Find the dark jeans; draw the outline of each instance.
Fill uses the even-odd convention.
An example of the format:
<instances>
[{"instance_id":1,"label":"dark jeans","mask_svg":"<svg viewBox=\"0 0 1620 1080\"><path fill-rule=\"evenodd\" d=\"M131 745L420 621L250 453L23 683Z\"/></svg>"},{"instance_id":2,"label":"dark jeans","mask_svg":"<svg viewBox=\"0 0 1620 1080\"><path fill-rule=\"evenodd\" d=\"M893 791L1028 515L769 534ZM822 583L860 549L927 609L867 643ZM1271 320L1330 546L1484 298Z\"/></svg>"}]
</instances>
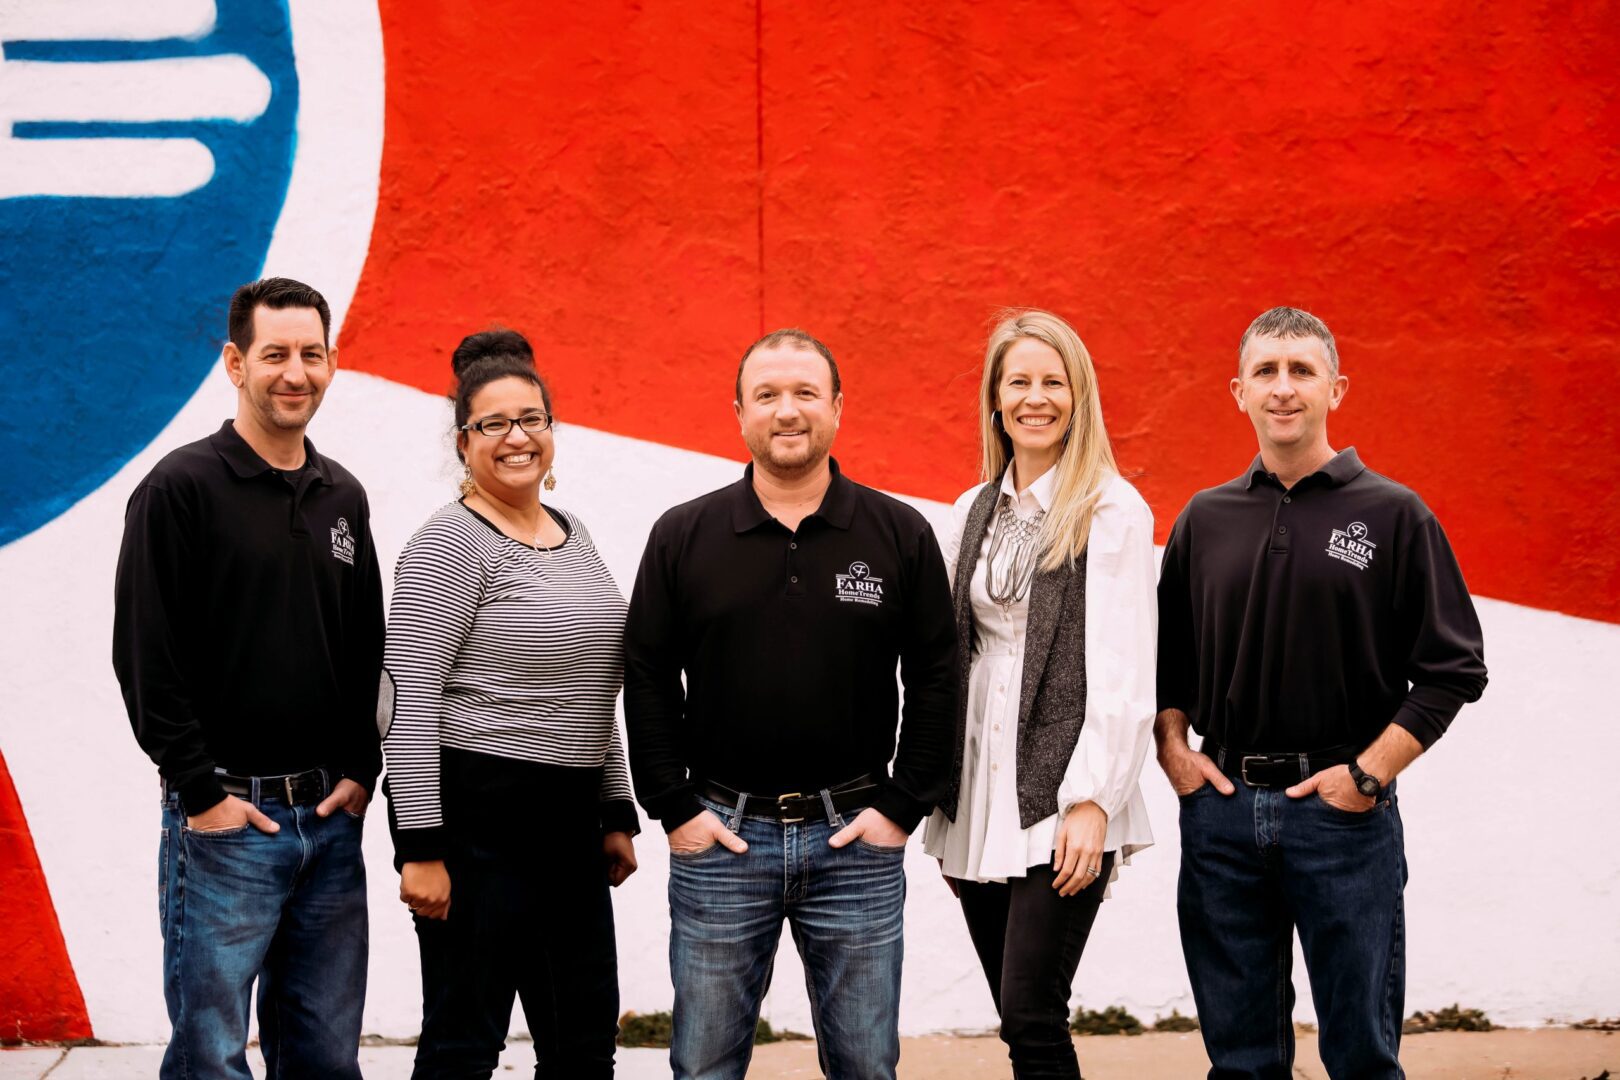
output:
<instances>
[{"instance_id":1,"label":"dark jeans","mask_svg":"<svg viewBox=\"0 0 1620 1080\"><path fill-rule=\"evenodd\" d=\"M614 927L599 817L600 770L544 765L446 749L442 756L442 804L452 846L446 865L452 883L448 920L414 919L421 957L424 1012L413 1077L425 1080L491 1077L506 1041L515 997L521 1001L538 1057L534 1075L541 1080L589 1080L612 1077L619 1005Z\"/></svg>"},{"instance_id":2,"label":"dark jeans","mask_svg":"<svg viewBox=\"0 0 1620 1080\"><path fill-rule=\"evenodd\" d=\"M250 996L256 978L261 1045L270 1079L300 1077L360 1078L357 1056L367 972L368 928L360 820L341 810L324 819L316 816L313 805L289 806L277 799L261 799L258 809L282 827L271 835L250 826L219 832L192 831L175 795L164 804L159 866L160 920L164 937L164 994L173 1031L159 1073L164 1080L251 1080L246 1058Z\"/></svg>"},{"instance_id":3,"label":"dark jeans","mask_svg":"<svg viewBox=\"0 0 1620 1080\"><path fill-rule=\"evenodd\" d=\"M1000 1036L1008 1046L1016 1080L1056 1077L1078 1079L1081 1075L1069 1029L1069 1001L1075 976L1110 875L1115 853L1106 852L1099 865L1100 874L1089 886L1070 897L1060 897L1052 885L1055 875L1049 864L1030 867L1025 877L1002 883L956 882L968 929L1001 1020Z\"/></svg>"},{"instance_id":4,"label":"dark jeans","mask_svg":"<svg viewBox=\"0 0 1620 1080\"><path fill-rule=\"evenodd\" d=\"M1405 981L1403 891L1407 876L1401 823L1393 790L1367 813L1341 812L1314 795L1292 800L1279 789L1252 788L1238 780L1234 796L1221 796L1210 784L1179 800L1182 849L1178 896L1181 937L1213 1080L1291 1077L1294 1052L1291 968L1293 931L1297 926L1318 1016L1320 1054L1330 1076L1337 1080L1404 1077L1398 1058Z\"/></svg>"},{"instance_id":5,"label":"dark jeans","mask_svg":"<svg viewBox=\"0 0 1620 1080\"><path fill-rule=\"evenodd\" d=\"M672 922L670 957L675 996L671 1064L675 1080L741 1080L747 1071L762 1000L768 988L784 919L789 923L803 963L821 1067L828 1080L893 1080L900 1050L897 1026L905 891L904 846L879 847L858 839L838 850L827 846L830 837L859 811L791 824L762 817L735 817L731 808L704 802L750 845L742 855L717 845L690 855L671 853L669 891Z\"/></svg>"}]
</instances>

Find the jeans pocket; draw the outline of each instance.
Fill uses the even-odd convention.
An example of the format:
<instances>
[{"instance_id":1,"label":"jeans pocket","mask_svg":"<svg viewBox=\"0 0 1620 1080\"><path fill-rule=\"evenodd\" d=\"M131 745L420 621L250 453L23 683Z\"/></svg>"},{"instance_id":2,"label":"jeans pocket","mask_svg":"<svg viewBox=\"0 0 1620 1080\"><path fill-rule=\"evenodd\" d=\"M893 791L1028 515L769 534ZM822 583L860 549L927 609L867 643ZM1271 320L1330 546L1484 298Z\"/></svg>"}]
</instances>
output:
<instances>
[{"instance_id":1,"label":"jeans pocket","mask_svg":"<svg viewBox=\"0 0 1620 1080\"><path fill-rule=\"evenodd\" d=\"M355 813L346 808L341 808L344 815L353 820L363 822L366 816L364 813Z\"/></svg>"},{"instance_id":2,"label":"jeans pocket","mask_svg":"<svg viewBox=\"0 0 1620 1080\"><path fill-rule=\"evenodd\" d=\"M1358 824L1375 819L1388 805L1388 798L1380 798L1373 806L1361 811L1346 810L1332 805L1326 801L1318 790L1314 796L1316 803L1330 817L1350 823Z\"/></svg>"},{"instance_id":3,"label":"jeans pocket","mask_svg":"<svg viewBox=\"0 0 1620 1080\"><path fill-rule=\"evenodd\" d=\"M161 831L158 873L157 880L160 927L163 933L167 933L167 889L169 877L168 865L169 861L170 831L169 827L163 827Z\"/></svg>"},{"instance_id":4,"label":"jeans pocket","mask_svg":"<svg viewBox=\"0 0 1620 1080\"><path fill-rule=\"evenodd\" d=\"M217 839L228 839L240 837L246 834L251 826L245 823L243 825L224 829L210 830L201 830L192 828L188 825L183 827L183 835L188 838Z\"/></svg>"},{"instance_id":5,"label":"jeans pocket","mask_svg":"<svg viewBox=\"0 0 1620 1080\"><path fill-rule=\"evenodd\" d=\"M707 846L692 852L684 852L673 849L669 850L672 861L690 862L702 859L720 850L722 846L717 840Z\"/></svg>"},{"instance_id":6,"label":"jeans pocket","mask_svg":"<svg viewBox=\"0 0 1620 1080\"><path fill-rule=\"evenodd\" d=\"M1178 800L1188 800L1201 795L1214 788L1214 786L1207 778L1200 786L1192 791L1185 794L1177 794Z\"/></svg>"},{"instance_id":7,"label":"jeans pocket","mask_svg":"<svg viewBox=\"0 0 1620 1080\"><path fill-rule=\"evenodd\" d=\"M856 846L878 855L889 856L903 855L907 847L906 842L899 845L881 845L869 842L863 837L857 837L854 842Z\"/></svg>"}]
</instances>

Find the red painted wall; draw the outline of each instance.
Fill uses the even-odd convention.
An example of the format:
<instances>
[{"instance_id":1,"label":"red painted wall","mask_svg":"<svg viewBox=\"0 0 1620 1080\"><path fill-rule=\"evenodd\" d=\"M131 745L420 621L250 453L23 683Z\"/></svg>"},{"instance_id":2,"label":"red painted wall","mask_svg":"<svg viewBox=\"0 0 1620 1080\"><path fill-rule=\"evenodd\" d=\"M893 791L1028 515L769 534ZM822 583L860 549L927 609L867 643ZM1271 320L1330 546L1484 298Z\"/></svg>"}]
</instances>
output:
<instances>
[{"instance_id":1,"label":"red painted wall","mask_svg":"<svg viewBox=\"0 0 1620 1080\"><path fill-rule=\"evenodd\" d=\"M499 319L536 339L564 421L740 457L728 390L738 352L763 329L798 323L825 338L843 363L848 402L838 454L855 477L892 489L948 500L974 479L973 392L987 320L999 305L1049 306L1073 321L1094 353L1117 451L1156 509L1161 537L1191 492L1235 475L1253 454L1253 434L1225 393L1240 332L1260 309L1287 302L1319 313L1337 332L1352 391L1334 422L1335 440L1419 491L1445 522L1476 592L1600 619L1620 620L1620 501L1612 466L1620 435L1620 119L1613 60L1620 42L1620 3L1471 6L1431 0L1309 7L1280 3L952 3L552 6L507 0L450 8L383 3L389 86L382 190L369 262L343 335L348 363L436 391L446 387L448 352L462 333Z\"/></svg>"},{"instance_id":2,"label":"red painted wall","mask_svg":"<svg viewBox=\"0 0 1620 1080\"><path fill-rule=\"evenodd\" d=\"M92 1030L27 823L3 756L0 754L0 937L0 1043L19 1041L65 1041L91 1038Z\"/></svg>"}]
</instances>

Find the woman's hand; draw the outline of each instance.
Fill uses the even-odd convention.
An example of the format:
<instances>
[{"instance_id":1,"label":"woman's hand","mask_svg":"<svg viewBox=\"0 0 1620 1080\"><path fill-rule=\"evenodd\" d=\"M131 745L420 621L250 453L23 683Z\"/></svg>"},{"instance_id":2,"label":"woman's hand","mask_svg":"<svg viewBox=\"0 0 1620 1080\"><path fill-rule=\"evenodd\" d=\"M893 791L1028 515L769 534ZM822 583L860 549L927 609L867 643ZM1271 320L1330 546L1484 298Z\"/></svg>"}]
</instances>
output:
<instances>
[{"instance_id":1,"label":"woman's hand","mask_svg":"<svg viewBox=\"0 0 1620 1080\"><path fill-rule=\"evenodd\" d=\"M603 834L603 849L607 862L608 881L611 887L617 887L637 870L637 862L634 850L632 834L624 831L616 831Z\"/></svg>"},{"instance_id":2,"label":"woman's hand","mask_svg":"<svg viewBox=\"0 0 1620 1080\"><path fill-rule=\"evenodd\" d=\"M443 860L404 863L401 872L400 898L414 915L424 918L442 920L447 918L450 901L451 881Z\"/></svg>"},{"instance_id":3,"label":"woman's hand","mask_svg":"<svg viewBox=\"0 0 1620 1080\"><path fill-rule=\"evenodd\" d=\"M1058 826L1053 860L1054 878L1053 886L1062 897L1072 896L1095 883L1099 876L1107 826L1107 814L1093 802L1089 801L1072 806Z\"/></svg>"}]
</instances>

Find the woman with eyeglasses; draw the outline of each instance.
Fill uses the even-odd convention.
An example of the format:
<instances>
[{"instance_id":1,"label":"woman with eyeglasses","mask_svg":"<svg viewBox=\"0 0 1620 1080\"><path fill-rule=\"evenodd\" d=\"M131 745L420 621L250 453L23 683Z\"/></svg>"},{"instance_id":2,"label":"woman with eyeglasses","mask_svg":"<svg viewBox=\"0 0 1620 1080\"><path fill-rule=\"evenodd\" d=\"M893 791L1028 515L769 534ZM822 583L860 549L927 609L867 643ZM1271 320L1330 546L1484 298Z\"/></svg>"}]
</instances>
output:
<instances>
[{"instance_id":1,"label":"woman with eyeglasses","mask_svg":"<svg viewBox=\"0 0 1620 1080\"><path fill-rule=\"evenodd\" d=\"M390 825L401 876L400 897L413 914L421 955L424 1013L414 1077L490 1076L504 1045L515 995L521 1000L538 1056L537 1076L611 1077L619 1011L615 943L610 891L637 869L632 840L638 823L614 709L621 682L625 601L581 521L541 500L555 485L551 400L526 339L512 330L494 330L467 336L452 355L456 450L465 468L460 498L437 510L409 541L398 560L387 636L381 705Z\"/></svg>"},{"instance_id":2,"label":"woman with eyeglasses","mask_svg":"<svg viewBox=\"0 0 1620 1080\"><path fill-rule=\"evenodd\" d=\"M990 334L979 397L983 480L956 500L945 556L953 581L960 660L956 759L945 798L929 821L924 841L957 896L1001 1021L1015 1074L1020 1078L1081 1076L1068 1028L1070 993L1087 938L1118 864L1153 841L1137 780L1149 749L1155 708L1156 578L1152 512L1116 467L1103 421L1095 372L1081 338L1061 319L1044 311L1005 315Z\"/></svg>"}]
</instances>

